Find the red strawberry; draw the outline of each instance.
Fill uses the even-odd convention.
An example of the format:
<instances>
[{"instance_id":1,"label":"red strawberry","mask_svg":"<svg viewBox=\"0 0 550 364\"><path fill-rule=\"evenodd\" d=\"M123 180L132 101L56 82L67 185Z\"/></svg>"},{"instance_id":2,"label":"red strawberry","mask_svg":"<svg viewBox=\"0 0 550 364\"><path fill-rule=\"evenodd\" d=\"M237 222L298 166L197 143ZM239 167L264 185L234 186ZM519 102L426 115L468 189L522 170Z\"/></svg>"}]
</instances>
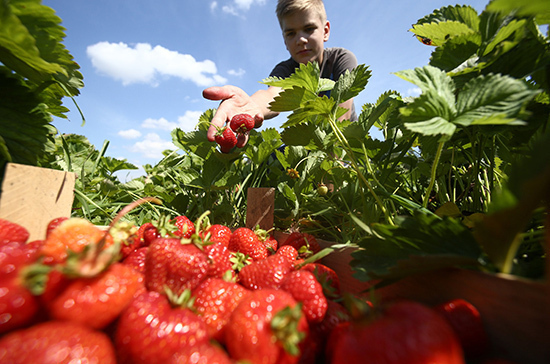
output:
<instances>
[{"instance_id":1,"label":"red strawberry","mask_svg":"<svg viewBox=\"0 0 550 364\"><path fill-rule=\"evenodd\" d=\"M35 296L27 289L24 274L24 270L32 263L36 261L38 254L38 249L34 243L25 244L18 242L8 242L0 246L0 334L22 327L31 323L34 319L38 311L39 305Z\"/></svg>"},{"instance_id":2,"label":"red strawberry","mask_svg":"<svg viewBox=\"0 0 550 364\"><path fill-rule=\"evenodd\" d=\"M157 227L150 222L149 222L142 224L139 228L137 233L138 237L142 240L142 245L144 246L148 246L152 243L151 242L160 237L161 237L158 231Z\"/></svg>"},{"instance_id":3,"label":"red strawberry","mask_svg":"<svg viewBox=\"0 0 550 364\"><path fill-rule=\"evenodd\" d=\"M150 290L161 293L165 293L165 287L169 288L175 295L179 295L186 289L193 289L206 277L209 269L209 259L205 252L199 249L196 245L189 243L183 243L180 239L172 238L158 238L150 245L145 264L145 277L146 287Z\"/></svg>"},{"instance_id":4,"label":"red strawberry","mask_svg":"<svg viewBox=\"0 0 550 364\"><path fill-rule=\"evenodd\" d=\"M48 311L51 317L58 320L73 321L95 329L102 329L115 320L132 300L136 292L143 287L143 275L127 265L120 263L111 264L108 269L97 276L92 278L76 278L56 297L48 305Z\"/></svg>"},{"instance_id":5,"label":"red strawberry","mask_svg":"<svg viewBox=\"0 0 550 364\"><path fill-rule=\"evenodd\" d=\"M229 244L229 242L232 232L230 228L224 225L219 224L215 224L210 226L202 236L204 239L209 233L208 241L213 242L218 242L223 244L226 248Z\"/></svg>"},{"instance_id":6,"label":"red strawberry","mask_svg":"<svg viewBox=\"0 0 550 364\"><path fill-rule=\"evenodd\" d=\"M233 364L233 361L229 357L226 351L222 348L214 343L209 342L205 342L197 345L185 347L182 351L175 353L167 364Z\"/></svg>"},{"instance_id":7,"label":"red strawberry","mask_svg":"<svg viewBox=\"0 0 550 364\"><path fill-rule=\"evenodd\" d=\"M255 124L254 118L248 114L236 114L230 121L230 128L236 133L240 134L244 134L248 132L254 128Z\"/></svg>"},{"instance_id":8,"label":"red strawberry","mask_svg":"<svg viewBox=\"0 0 550 364\"><path fill-rule=\"evenodd\" d=\"M217 132L215 136L215 142L220 145L220 150L224 153L229 153L233 147L235 147L237 143L237 139L235 134L229 127L224 127Z\"/></svg>"},{"instance_id":9,"label":"red strawberry","mask_svg":"<svg viewBox=\"0 0 550 364\"><path fill-rule=\"evenodd\" d=\"M277 289L279 288L289 272L293 271L293 264L286 256L279 254L274 254L262 260L255 261L243 267L238 274L239 283L245 287L252 290L264 289L268 288Z\"/></svg>"},{"instance_id":10,"label":"red strawberry","mask_svg":"<svg viewBox=\"0 0 550 364\"><path fill-rule=\"evenodd\" d=\"M0 245L11 242L17 242L23 244L28 240L30 234L26 228L16 223L0 218Z\"/></svg>"},{"instance_id":11,"label":"red strawberry","mask_svg":"<svg viewBox=\"0 0 550 364\"><path fill-rule=\"evenodd\" d=\"M151 291L142 291L120 315L117 325L114 340L120 364L144 364L167 363L174 354L183 352L189 347L193 347L209 341L207 326L202 319L188 308L179 306L172 306L166 295Z\"/></svg>"},{"instance_id":12,"label":"red strawberry","mask_svg":"<svg viewBox=\"0 0 550 364\"><path fill-rule=\"evenodd\" d=\"M235 271L233 269L233 264L232 260L233 254L223 243L214 243L204 247L204 251L207 255L209 259L209 264L208 277L212 277L223 278L228 271L233 276L235 275Z\"/></svg>"},{"instance_id":13,"label":"red strawberry","mask_svg":"<svg viewBox=\"0 0 550 364\"><path fill-rule=\"evenodd\" d=\"M308 325L301 311L300 306L289 293L281 290L265 289L250 292L238 305L231 316L225 332L226 338L225 343L230 356L235 360L258 364L297 363L299 359L300 345L307 335Z\"/></svg>"},{"instance_id":14,"label":"red strawberry","mask_svg":"<svg viewBox=\"0 0 550 364\"><path fill-rule=\"evenodd\" d=\"M442 314L449 323L457 335L459 339L466 356L470 358L478 358L487 353L489 346L489 341L479 312L476 307L469 302L463 299L454 299L441 304L435 307L436 311Z\"/></svg>"},{"instance_id":15,"label":"red strawberry","mask_svg":"<svg viewBox=\"0 0 550 364\"><path fill-rule=\"evenodd\" d=\"M222 343L224 339L223 332L231 314L238 304L250 291L238 284L233 282L229 282L219 278L208 278L202 282L193 290L192 295L195 299L194 306L197 312L203 319L208 326L210 335Z\"/></svg>"},{"instance_id":16,"label":"red strawberry","mask_svg":"<svg viewBox=\"0 0 550 364\"><path fill-rule=\"evenodd\" d=\"M391 304L383 309L377 317L367 317L362 320L354 320L340 324L333 330L327 343L327 356L330 364L362 364L367 360L374 363L399 364L408 363L431 363L464 364L463 354L458 340L449 324L434 310L417 302L409 301L402 301Z\"/></svg>"},{"instance_id":17,"label":"red strawberry","mask_svg":"<svg viewBox=\"0 0 550 364\"><path fill-rule=\"evenodd\" d=\"M280 247L279 248L276 253L279 254L284 255L291 261L295 261L298 257L299 254L297 250L293 246L289 245L284 245Z\"/></svg>"},{"instance_id":18,"label":"red strawberry","mask_svg":"<svg viewBox=\"0 0 550 364\"><path fill-rule=\"evenodd\" d=\"M282 283L281 288L291 294L295 300L302 303L302 309L308 322L319 322L323 320L327 310L327 300L323 293L323 289L321 285L317 280L313 273L306 270L299 270L290 272Z\"/></svg>"},{"instance_id":19,"label":"red strawberry","mask_svg":"<svg viewBox=\"0 0 550 364\"><path fill-rule=\"evenodd\" d=\"M248 256L254 260L260 260L264 259L269 255L266 247L260 240L256 233L252 230L248 228L244 227L240 227L235 230L232 234L228 246L229 250L242 253Z\"/></svg>"},{"instance_id":20,"label":"red strawberry","mask_svg":"<svg viewBox=\"0 0 550 364\"><path fill-rule=\"evenodd\" d=\"M104 231L100 229L87 220L80 218L71 218L62 222L47 236L41 249L41 253L44 257L44 263L49 264L64 263L69 254L69 251L76 252L82 252L86 246L99 243L103 238L105 247L111 246L113 243L112 237Z\"/></svg>"},{"instance_id":21,"label":"red strawberry","mask_svg":"<svg viewBox=\"0 0 550 364\"><path fill-rule=\"evenodd\" d=\"M282 245L291 245L297 249L301 258L306 258L314 254L319 252L321 249L319 244L314 236L310 234L306 233L296 232L292 232L287 238Z\"/></svg>"},{"instance_id":22,"label":"red strawberry","mask_svg":"<svg viewBox=\"0 0 550 364\"><path fill-rule=\"evenodd\" d=\"M72 322L49 321L35 325L31 327L10 333L0 339L0 362L4 363L25 364L43 363L48 364L92 363L111 364L116 364L116 356L112 343L106 334Z\"/></svg>"},{"instance_id":23,"label":"red strawberry","mask_svg":"<svg viewBox=\"0 0 550 364\"><path fill-rule=\"evenodd\" d=\"M50 235L51 231L52 231L63 222L69 219L68 217L60 217L52 219L49 223L48 223L46 231L46 237Z\"/></svg>"},{"instance_id":24,"label":"red strawberry","mask_svg":"<svg viewBox=\"0 0 550 364\"><path fill-rule=\"evenodd\" d=\"M177 228L177 231L173 232L174 235L185 239L189 239L195 232L195 226L193 222L187 217L182 215L176 217L170 222L174 223Z\"/></svg>"},{"instance_id":25,"label":"red strawberry","mask_svg":"<svg viewBox=\"0 0 550 364\"><path fill-rule=\"evenodd\" d=\"M147 253L148 255L149 247L145 246L134 251L127 256L122 262L124 264L130 266L139 272L145 275L145 264Z\"/></svg>"},{"instance_id":26,"label":"red strawberry","mask_svg":"<svg viewBox=\"0 0 550 364\"><path fill-rule=\"evenodd\" d=\"M323 264L315 262L307 264L300 269L307 270L313 273L323 288L324 295L328 298L336 298L341 294L340 285L340 280L336 272L331 268Z\"/></svg>"}]
</instances>

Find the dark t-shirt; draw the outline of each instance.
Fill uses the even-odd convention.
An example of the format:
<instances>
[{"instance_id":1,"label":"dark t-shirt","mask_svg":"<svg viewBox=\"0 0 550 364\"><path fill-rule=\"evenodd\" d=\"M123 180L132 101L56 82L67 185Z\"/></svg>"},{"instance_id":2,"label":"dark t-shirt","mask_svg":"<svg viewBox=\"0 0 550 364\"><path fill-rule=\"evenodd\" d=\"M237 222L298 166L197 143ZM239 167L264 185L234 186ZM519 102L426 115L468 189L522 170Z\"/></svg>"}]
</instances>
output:
<instances>
[{"instance_id":1,"label":"dark t-shirt","mask_svg":"<svg viewBox=\"0 0 550 364\"><path fill-rule=\"evenodd\" d=\"M323 60L322 64L320 66L321 74L321 78L325 78L337 81L342 74L347 70L351 70L357 66L357 60L354 54L350 51L344 48L336 47L324 49ZM270 75L272 77L286 78L295 72L295 69L299 67L299 63L290 58L289 59L281 62L275 66ZM352 110L351 120L356 122L357 118L354 105L352 105Z\"/></svg>"}]
</instances>

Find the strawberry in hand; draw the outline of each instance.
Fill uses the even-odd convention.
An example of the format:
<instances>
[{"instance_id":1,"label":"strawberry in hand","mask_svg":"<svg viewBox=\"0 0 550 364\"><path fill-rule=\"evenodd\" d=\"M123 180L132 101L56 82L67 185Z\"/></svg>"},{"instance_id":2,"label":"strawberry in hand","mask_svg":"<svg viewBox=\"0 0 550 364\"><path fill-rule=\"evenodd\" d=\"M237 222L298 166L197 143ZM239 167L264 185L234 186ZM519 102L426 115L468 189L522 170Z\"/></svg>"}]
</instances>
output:
<instances>
[{"instance_id":1,"label":"strawberry in hand","mask_svg":"<svg viewBox=\"0 0 550 364\"><path fill-rule=\"evenodd\" d=\"M230 121L230 127L235 133L240 134L244 134L248 132L254 128L255 124L254 118L248 114L236 114Z\"/></svg>"},{"instance_id":2,"label":"strawberry in hand","mask_svg":"<svg viewBox=\"0 0 550 364\"><path fill-rule=\"evenodd\" d=\"M215 141L220 147L221 153L229 153L237 144L237 138L234 132L228 127L224 127L217 132L215 136Z\"/></svg>"}]
</instances>

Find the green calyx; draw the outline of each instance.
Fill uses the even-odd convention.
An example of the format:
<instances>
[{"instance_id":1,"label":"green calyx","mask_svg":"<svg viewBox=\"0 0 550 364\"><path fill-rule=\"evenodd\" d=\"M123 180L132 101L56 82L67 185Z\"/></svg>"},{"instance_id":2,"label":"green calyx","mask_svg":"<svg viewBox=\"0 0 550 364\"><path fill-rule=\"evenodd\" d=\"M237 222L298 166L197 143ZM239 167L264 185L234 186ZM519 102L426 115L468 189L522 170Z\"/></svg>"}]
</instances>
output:
<instances>
[{"instance_id":1,"label":"green calyx","mask_svg":"<svg viewBox=\"0 0 550 364\"><path fill-rule=\"evenodd\" d=\"M299 323L302 316L302 304L298 303L293 307L288 306L276 313L271 320L271 329L277 339L277 341L281 343L285 351L291 355L296 356L300 355L299 345L305 338L307 335L299 330Z\"/></svg>"}]
</instances>

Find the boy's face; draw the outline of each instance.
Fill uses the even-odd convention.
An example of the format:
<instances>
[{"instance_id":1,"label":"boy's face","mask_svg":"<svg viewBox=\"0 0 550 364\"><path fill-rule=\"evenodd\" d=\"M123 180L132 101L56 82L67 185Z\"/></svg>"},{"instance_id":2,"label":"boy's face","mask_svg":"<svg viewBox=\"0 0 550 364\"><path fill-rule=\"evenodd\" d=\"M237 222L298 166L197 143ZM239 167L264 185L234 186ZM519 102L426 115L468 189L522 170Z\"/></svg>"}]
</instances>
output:
<instances>
[{"instance_id":1,"label":"boy's face","mask_svg":"<svg viewBox=\"0 0 550 364\"><path fill-rule=\"evenodd\" d=\"M282 30L285 45L291 56L295 61L301 64L305 64L309 62L315 62L322 63L324 44L329 38L330 30L330 23L327 21L323 23L319 15L310 9L303 11L298 11L284 17L282 21Z\"/></svg>"}]
</instances>

